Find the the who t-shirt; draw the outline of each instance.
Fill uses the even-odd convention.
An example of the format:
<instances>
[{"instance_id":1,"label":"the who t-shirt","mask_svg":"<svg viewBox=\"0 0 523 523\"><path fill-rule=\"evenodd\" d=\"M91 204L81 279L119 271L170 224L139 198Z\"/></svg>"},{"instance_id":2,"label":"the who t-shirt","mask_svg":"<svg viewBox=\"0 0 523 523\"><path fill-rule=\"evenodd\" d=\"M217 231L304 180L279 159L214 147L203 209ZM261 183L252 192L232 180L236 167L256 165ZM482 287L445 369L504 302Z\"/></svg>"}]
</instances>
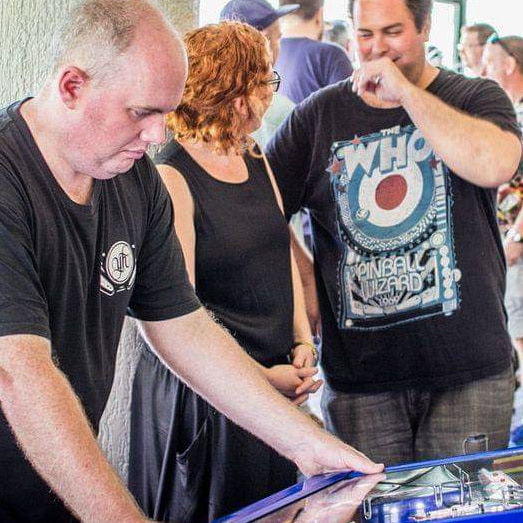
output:
<instances>
[{"instance_id":1,"label":"the who t-shirt","mask_svg":"<svg viewBox=\"0 0 523 523\"><path fill-rule=\"evenodd\" d=\"M445 166L403 108L381 109L368 106L352 91L349 80L322 90L300 104L277 132L266 150L279 184L288 215L303 207L310 209L314 238L315 273L322 318L323 353L322 362L328 382L337 390L361 392L391 390L412 386L432 388L457 384L497 374L510 366L511 350L503 304L505 263L495 215L495 189L484 189L459 178ZM488 80L468 78L442 70L426 90L461 111L489 120L504 129L519 134L512 104L500 87Z\"/></svg>"},{"instance_id":2,"label":"the who t-shirt","mask_svg":"<svg viewBox=\"0 0 523 523\"><path fill-rule=\"evenodd\" d=\"M333 144L331 160L328 170L331 174L332 189L336 205L338 237L343 247L343 254L339 266L339 294L338 321L340 328L368 329L382 327L440 314L450 314L457 309L459 302L458 282L461 274L456 265L451 214L452 199L447 189L448 169L436 155L428 142L414 126L392 128L360 138Z\"/></svg>"}]
</instances>

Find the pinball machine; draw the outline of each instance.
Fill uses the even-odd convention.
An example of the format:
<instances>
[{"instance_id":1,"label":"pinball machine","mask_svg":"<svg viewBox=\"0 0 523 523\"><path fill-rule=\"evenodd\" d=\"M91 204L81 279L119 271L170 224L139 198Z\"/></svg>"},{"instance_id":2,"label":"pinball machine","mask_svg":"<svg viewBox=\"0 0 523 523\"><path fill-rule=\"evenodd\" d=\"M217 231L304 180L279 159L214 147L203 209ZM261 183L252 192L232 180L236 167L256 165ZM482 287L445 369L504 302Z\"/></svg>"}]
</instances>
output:
<instances>
[{"instance_id":1,"label":"pinball machine","mask_svg":"<svg viewBox=\"0 0 523 523\"><path fill-rule=\"evenodd\" d=\"M407 464L387 468L383 474L373 475L364 475L348 472L334 473L313 477L214 522L219 523L413 523L421 522L454 523L478 522L491 523L523 523L523 447Z\"/></svg>"}]
</instances>

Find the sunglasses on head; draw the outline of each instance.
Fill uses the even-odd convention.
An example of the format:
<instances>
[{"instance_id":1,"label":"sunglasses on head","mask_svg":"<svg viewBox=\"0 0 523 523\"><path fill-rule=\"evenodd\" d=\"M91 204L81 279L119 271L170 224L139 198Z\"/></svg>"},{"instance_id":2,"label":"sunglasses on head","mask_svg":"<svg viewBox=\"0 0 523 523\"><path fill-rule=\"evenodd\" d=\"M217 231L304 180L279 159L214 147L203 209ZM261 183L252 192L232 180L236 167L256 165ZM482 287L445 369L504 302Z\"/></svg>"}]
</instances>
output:
<instances>
[{"instance_id":1,"label":"sunglasses on head","mask_svg":"<svg viewBox=\"0 0 523 523\"><path fill-rule=\"evenodd\" d=\"M519 62L518 58L516 57L510 49L507 43L496 33L492 33L488 38L486 42L492 44L499 44L504 51L510 56L514 58L515 60Z\"/></svg>"}]
</instances>

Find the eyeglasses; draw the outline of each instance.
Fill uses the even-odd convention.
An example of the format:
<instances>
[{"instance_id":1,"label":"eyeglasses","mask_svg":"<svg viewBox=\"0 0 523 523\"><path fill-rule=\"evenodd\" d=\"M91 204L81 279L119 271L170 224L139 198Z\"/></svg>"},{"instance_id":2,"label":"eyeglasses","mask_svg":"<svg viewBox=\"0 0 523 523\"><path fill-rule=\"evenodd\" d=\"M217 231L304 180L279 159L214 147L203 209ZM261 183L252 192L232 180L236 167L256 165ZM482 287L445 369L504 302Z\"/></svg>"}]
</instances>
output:
<instances>
[{"instance_id":1,"label":"eyeglasses","mask_svg":"<svg viewBox=\"0 0 523 523\"><path fill-rule=\"evenodd\" d=\"M272 76L273 76L271 80L265 81L264 84L267 85L271 86L273 90L273 92L277 92L279 89L281 82L281 77L277 71L273 70Z\"/></svg>"},{"instance_id":2,"label":"eyeglasses","mask_svg":"<svg viewBox=\"0 0 523 523\"><path fill-rule=\"evenodd\" d=\"M458 42L457 47L458 52L462 52L466 49L469 49L479 47L484 47L484 44L467 44L459 43Z\"/></svg>"},{"instance_id":3,"label":"eyeglasses","mask_svg":"<svg viewBox=\"0 0 523 523\"><path fill-rule=\"evenodd\" d=\"M496 33L492 33L487 39L487 43L494 44L499 44L506 53L513 58L519 63L518 59L513 53L510 49L507 43Z\"/></svg>"}]
</instances>

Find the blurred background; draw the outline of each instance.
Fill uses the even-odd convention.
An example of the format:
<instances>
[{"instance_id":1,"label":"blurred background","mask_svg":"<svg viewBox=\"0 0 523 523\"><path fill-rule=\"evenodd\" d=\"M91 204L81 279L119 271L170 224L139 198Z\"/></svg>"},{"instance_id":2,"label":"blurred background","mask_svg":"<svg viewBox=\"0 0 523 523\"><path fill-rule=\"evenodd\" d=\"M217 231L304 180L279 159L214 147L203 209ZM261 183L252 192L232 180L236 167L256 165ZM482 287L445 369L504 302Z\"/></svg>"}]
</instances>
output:
<instances>
[{"instance_id":1,"label":"blurred background","mask_svg":"<svg viewBox=\"0 0 523 523\"><path fill-rule=\"evenodd\" d=\"M61 14L76 2L73 0L0 0L0 40L2 44L2 52L0 56L0 105L5 105L12 101L32 94L40 83L46 67L46 55L50 40ZM517 12L521 0L434 0L433 22L430 44L441 51L442 66L459 70L459 59L456 48L459 38L460 25L487 22L494 26L500 35L519 34L521 30L521 22ZM199 25L217 21L220 11L227 0L157 0L182 32ZM336 20L347 20L347 0L325 0L324 15L325 21ZM278 0L269 0L274 6L278 5Z\"/></svg>"}]
</instances>

